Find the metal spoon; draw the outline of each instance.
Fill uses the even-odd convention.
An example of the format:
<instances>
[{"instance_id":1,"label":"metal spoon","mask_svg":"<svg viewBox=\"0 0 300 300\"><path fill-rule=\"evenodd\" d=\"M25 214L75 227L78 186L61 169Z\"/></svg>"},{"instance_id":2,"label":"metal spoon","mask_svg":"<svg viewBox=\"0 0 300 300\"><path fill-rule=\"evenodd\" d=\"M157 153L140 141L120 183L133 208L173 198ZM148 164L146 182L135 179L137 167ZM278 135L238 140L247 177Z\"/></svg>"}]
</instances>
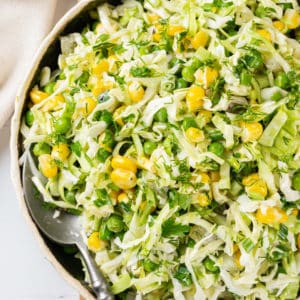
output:
<instances>
[{"instance_id":1,"label":"metal spoon","mask_svg":"<svg viewBox=\"0 0 300 300\"><path fill-rule=\"evenodd\" d=\"M40 174L39 178L43 183L46 179L41 175L37 169L34 161L28 150L23 167L23 173L22 175L24 191L26 203L32 217L38 227L48 238L57 243L64 245L76 245L81 253L86 265L86 267L90 277L92 287L96 295L98 300L113 300L114 296L109 291L107 283L103 276L99 271L97 266L91 254L84 243L81 233L81 218L77 216L61 211L59 216L56 218L53 217L53 211L47 210L43 207L42 202L36 199L33 182L32 181L33 174Z\"/></svg>"}]
</instances>

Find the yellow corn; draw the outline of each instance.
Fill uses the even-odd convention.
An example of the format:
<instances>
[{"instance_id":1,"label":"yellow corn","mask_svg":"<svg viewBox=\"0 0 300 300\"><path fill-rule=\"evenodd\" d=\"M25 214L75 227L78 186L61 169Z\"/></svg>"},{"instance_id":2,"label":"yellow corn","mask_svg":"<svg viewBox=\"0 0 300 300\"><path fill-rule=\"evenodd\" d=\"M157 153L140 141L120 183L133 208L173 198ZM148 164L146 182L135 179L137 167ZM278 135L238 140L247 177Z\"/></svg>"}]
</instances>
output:
<instances>
[{"instance_id":1,"label":"yellow corn","mask_svg":"<svg viewBox=\"0 0 300 300\"><path fill-rule=\"evenodd\" d=\"M267 196L268 192L267 186L265 181L261 179L260 179L251 185L246 187L245 189L247 193L251 198L260 200L265 198Z\"/></svg>"},{"instance_id":2,"label":"yellow corn","mask_svg":"<svg viewBox=\"0 0 300 300\"><path fill-rule=\"evenodd\" d=\"M249 186L253 184L260 179L258 173L254 173L252 174L251 174L247 176L245 176L242 180L242 184L245 186Z\"/></svg>"},{"instance_id":3,"label":"yellow corn","mask_svg":"<svg viewBox=\"0 0 300 300\"><path fill-rule=\"evenodd\" d=\"M252 123L243 123L243 127L244 127L242 134L242 138L243 142L251 142L255 141L259 139L263 132L263 126L258 122L254 122Z\"/></svg>"},{"instance_id":4,"label":"yellow corn","mask_svg":"<svg viewBox=\"0 0 300 300\"><path fill-rule=\"evenodd\" d=\"M160 34L156 32L157 33L155 33L152 35L153 41L158 42L161 40L161 34Z\"/></svg>"},{"instance_id":5,"label":"yellow corn","mask_svg":"<svg viewBox=\"0 0 300 300\"><path fill-rule=\"evenodd\" d=\"M205 138L203 131L199 129L194 127L191 127L187 129L185 133L188 140L193 143L198 143L204 140Z\"/></svg>"},{"instance_id":6,"label":"yellow corn","mask_svg":"<svg viewBox=\"0 0 300 300\"><path fill-rule=\"evenodd\" d=\"M298 234L297 237L297 246L300 251L300 234Z\"/></svg>"},{"instance_id":7,"label":"yellow corn","mask_svg":"<svg viewBox=\"0 0 300 300\"><path fill-rule=\"evenodd\" d=\"M127 194L123 192L124 193L119 194L118 198L117 199L119 203L124 202L122 203L127 203L129 202L129 198Z\"/></svg>"},{"instance_id":8,"label":"yellow corn","mask_svg":"<svg viewBox=\"0 0 300 300\"><path fill-rule=\"evenodd\" d=\"M200 30L192 39L191 42L192 46L194 49L198 49L200 47L205 47L207 45L209 38L208 34L205 32Z\"/></svg>"},{"instance_id":9,"label":"yellow corn","mask_svg":"<svg viewBox=\"0 0 300 300\"><path fill-rule=\"evenodd\" d=\"M189 111L194 112L202 108L203 106L203 99L205 95L205 92L203 88L199 86L194 85L189 88L189 89L186 96L187 106L189 110Z\"/></svg>"},{"instance_id":10,"label":"yellow corn","mask_svg":"<svg viewBox=\"0 0 300 300\"><path fill-rule=\"evenodd\" d=\"M293 209L291 213L292 215L297 217L297 216L299 212L299 210L295 208L296 209Z\"/></svg>"},{"instance_id":11,"label":"yellow corn","mask_svg":"<svg viewBox=\"0 0 300 300\"><path fill-rule=\"evenodd\" d=\"M206 173L202 172L200 173L201 177L201 183L205 183L206 184L210 183L211 180L209 175Z\"/></svg>"},{"instance_id":12,"label":"yellow corn","mask_svg":"<svg viewBox=\"0 0 300 300\"><path fill-rule=\"evenodd\" d=\"M277 30L282 31L285 29L285 24L282 22L278 20L274 21L273 20L273 25Z\"/></svg>"},{"instance_id":13,"label":"yellow corn","mask_svg":"<svg viewBox=\"0 0 300 300\"><path fill-rule=\"evenodd\" d=\"M65 102L65 98L60 94L58 94L54 96L45 103L42 108L43 111L55 111L61 109L62 104Z\"/></svg>"},{"instance_id":14,"label":"yellow corn","mask_svg":"<svg viewBox=\"0 0 300 300\"><path fill-rule=\"evenodd\" d=\"M82 98L80 101L80 106L78 111L84 116L86 116L90 114L94 109L95 108L97 103L96 100L93 99L89 97L85 98Z\"/></svg>"},{"instance_id":15,"label":"yellow corn","mask_svg":"<svg viewBox=\"0 0 300 300\"><path fill-rule=\"evenodd\" d=\"M300 14L297 10L293 9L287 9L284 16L284 20L286 24L288 29L295 29L300 26Z\"/></svg>"},{"instance_id":16,"label":"yellow corn","mask_svg":"<svg viewBox=\"0 0 300 300\"><path fill-rule=\"evenodd\" d=\"M151 24L153 24L157 22L160 18L158 15L154 14L148 14L148 19Z\"/></svg>"},{"instance_id":17,"label":"yellow corn","mask_svg":"<svg viewBox=\"0 0 300 300\"><path fill-rule=\"evenodd\" d=\"M242 269L243 267L240 262L241 254L241 252L239 248L235 243L234 246L234 256L233 254L234 261L236 265L239 269Z\"/></svg>"},{"instance_id":18,"label":"yellow corn","mask_svg":"<svg viewBox=\"0 0 300 300\"><path fill-rule=\"evenodd\" d=\"M186 30L183 26L177 25L169 25L167 29L167 34L170 36L175 36L175 35L185 31Z\"/></svg>"},{"instance_id":19,"label":"yellow corn","mask_svg":"<svg viewBox=\"0 0 300 300\"><path fill-rule=\"evenodd\" d=\"M39 162L39 166L41 171L44 176L48 178L52 178L56 176L58 172L58 169L56 164L54 160L50 154L43 154L38 157Z\"/></svg>"},{"instance_id":20,"label":"yellow corn","mask_svg":"<svg viewBox=\"0 0 300 300\"><path fill-rule=\"evenodd\" d=\"M102 80L104 79L97 75L91 75L89 81L88 85L92 86L92 92L95 97L99 96L102 93L113 88L114 84L112 81L108 80Z\"/></svg>"},{"instance_id":21,"label":"yellow corn","mask_svg":"<svg viewBox=\"0 0 300 300\"><path fill-rule=\"evenodd\" d=\"M125 190L133 188L136 184L137 180L135 173L131 171L123 169L117 168L118 169L114 169L111 173L111 178L112 182L120 188Z\"/></svg>"},{"instance_id":22,"label":"yellow corn","mask_svg":"<svg viewBox=\"0 0 300 300\"><path fill-rule=\"evenodd\" d=\"M126 106L121 106L119 107L114 111L113 116L114 121L121 126L125 125L124 124L124 123L121 117L120 116L121 113L125 110Z\"/></svg>"},{"instance_id":23,"label":"yellow corn","mask_svg":"<svg viewBox=\"0 0 300 300\"><path fill-rule=\"evenodd\" d=\"M210 177L212 182L218 182L220 179L220 175L219 171L211 171L210 173Z\"/></svg>"},{"instance_id":24,"label":"yellow corn","mask_svg":"<svg viewBox=\"0 0 300 300\"><path fill-rule=\"evenodd\" d=\"M286 222L288 220L288 216L287 215L281 208L275 207L265 207L263 208L259 208L256 213L256 218L258 222L265 224L272 225Z\"/></svg>"},{"instance_id":25,"label":"yellow corn","mask_svg":"<svg viewBox=\"0 0 300 300\"><path fill-rule=\"evenodd\" d=\"M30 97L31 101L35 104L39 103L48 97L49 97L49 94L45 92L41 91L36 88L35 88L30 91Z\"/></svg>"},{"instance_id":26,"label":"yellow corn","mask_svg":"<svg viewBox=\"0 0 300 300\"><path fill-rule=\"evenodd\" d=\"M70 151L68 145L63 143L59 143L61 144L54 145L52 149L51 156L55 159L62 161L65 161L68 157L70 153Z\"/></svg>"},{"instance_id":27,"label":"yellow corn","mask_svg":"<svg viewBox=\"0 0 300 300\"><path fill-rule=\"evenodd\" d=\"M210 204L210 200L208 196L206 195L208 194L203 193L199 193L197 196L197 200L198 204L202 207L205 207L209 205Z\"/></svg>"},{"instance_id":28,"label":"yellow corn","mask_svg":"<svg viewBox=\"0 0 300 300\"><path fill-rule=\"evenodd\" d=\"M97 65L92 68L92 74L95 75L99 76L103 74L104 72L108 72L109 68L109 62L105 59L104 59L100 61Z\"/></svg>"},{"instance_id":29,"label":"yellow corn","mask_svg":"<svg viewBox=\"0 0 300 300\"><path fill-rule=\"evenodd\" d=\"M195 77L196 83L197 83L204 86L206 88L207 88L218 78L219 74L217 70L213 68L209 67L205 67L204 69L198 69L195 73Z\"/></svg>"},{"instance_id":30,"label":"yellow corn","mask_svg":"<svg viewBox=\"0 0 300 300\"><path fill-rule=\"evenodd\" d=\"M201 110L200 110L197 115L197 117L200 117L204 119L205 123L206 124L210 122L212 118L212 112L207 110L203 110L205 109Z\"/></svg>"},{"instance_id":31,"label":"yellow corn","mask_svg":"<svg viewBox=\"0 0 300 300\"><path fill-rule=\"evenodd\" d=\"M136 103L142 100L144 96L145 92L143 87L140 84L136 82L132 82L128 87L128 93L130 98L132 102Z\"/></svg>"},{"instance_id":32,"label":"yellow corn","mask_svg":"<svg viewBox=\"0 0 300 300\"><path fill-rule=\"evenodd\" d=\"M258 32L257 33L264 38L269 41L272 41L272 38L270 32L264 29L260 29L256 31Z\"/></svg>"},{"instance_id":33,"label":"yellow corn","mask_svg":"<svg viewBox=\"0 0 300 300\"><path fill-rule=\"evenodd\" d=\"M118 168L130 171L134 173L138 172L137 171L137 166L136 162L129 158L123 156L117 155L112 158L111 165L113 169L118 169Z\"/></svg>"},{"instance_id":34,"label":"yellow corn","mask_svg":"<svg viewBox=\"0 0 300 300\"><path fill-rule=\"evenodd\" d=\"M101 240L100 240L99 236L99 232L93 232L88 238L87 245L89 250L96 252L101 250L105 248L106 246L106 242Z\"/></svg>"}]
</instances>

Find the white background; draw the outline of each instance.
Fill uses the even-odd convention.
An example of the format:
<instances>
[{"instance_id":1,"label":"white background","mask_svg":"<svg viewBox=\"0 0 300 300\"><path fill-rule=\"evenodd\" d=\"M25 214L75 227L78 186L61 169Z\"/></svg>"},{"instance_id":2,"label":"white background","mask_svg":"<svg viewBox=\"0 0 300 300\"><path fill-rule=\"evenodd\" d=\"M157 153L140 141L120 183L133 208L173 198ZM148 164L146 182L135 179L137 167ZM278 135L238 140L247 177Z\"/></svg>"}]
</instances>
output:
<instances>
[{"instance_id":1,"label":"white background","mask_svg":"<svg viewBox=\"0 0 300 300\"><path fill-rule=\"evenodd\" d=\"M53 267L44 257L21 213L10 178L9 132L9 122L0 131L0 236L0 299L7 300L54 300L58 299L71 300L79 299L78 293L63 280ZM70 7L76 2L73 0L59 0L58 8L55 21Z\"/></svg>"}]
</instances>

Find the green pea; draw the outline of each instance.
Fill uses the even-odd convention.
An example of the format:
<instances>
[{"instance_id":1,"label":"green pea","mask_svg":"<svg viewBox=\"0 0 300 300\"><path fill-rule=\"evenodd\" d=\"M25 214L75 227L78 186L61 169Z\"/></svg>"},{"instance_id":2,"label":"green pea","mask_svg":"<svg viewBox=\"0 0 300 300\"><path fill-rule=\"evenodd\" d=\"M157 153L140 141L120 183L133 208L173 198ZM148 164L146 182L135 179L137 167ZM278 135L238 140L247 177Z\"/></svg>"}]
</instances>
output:
<instances>
[{"instance_id":1,"label":"green pea","mask_svg":"<svg viewBox=\"0 0 300 300\"><path fill-rule=\"evenodd\" d=\"M66 202L73 204L76 204L77 202L75 197L75 193L72 191L67 191L66 196L65 194L65 198Z\"/></svg>"},{"instance_id":2,"label":"green pea","mask_svg":"<svg viewBox=\"0 0 300 300\"><path fill-rule=\"evenodd\" d=\"M292 181L292 188L298 191L300 191L300 171L296 172L293 176Z\"/></svg>"},{"instance_id":3,"label":"green pea","mask_svg":"<svg viewBox=\"0 0 300 300\"><path fill-rule=\"evenodd\" d=\"M191 67L185 66L187 67L184 67L181 74L183 79L188 82L193 82L194 80L194 74L195 70Z\"/></svg>"},{"instance_id":4,"label":"green pea","mask_svg":"<svg viewBox=\"0 0 300 300\"><path fill-rule=\"evenodd\" d=\"M222 156L224 152L224 148L223 144L222 144L218 142L214 142L210 144L208 148L209 151L219 156Z\"/></svg>"},{"instance_id":5,"label":"green pea","mask_svg":"<svg viewBox=\"0 0 300 300\"><path fill-rule=\"evenodd\" d=\"M197 128L198 126L194 118L190 117L185 117L183 121L182 126L185 132L188 128L193 127Z\"/></svg>"},{"instance_id":6,"label":"green pea","mask_svg":"<svg viewBox=\"0 0 300 300\"><path fill-rule=\"evenodd\" d=\"M64 72L61 72L59 75L59 79L62 80L66 79L66 76Z\"/></svg>"},{"instance_id":7,"label":"green pea","mask_svg":"<svg viewBox=\"0 0 300 300\"><path fill-rule=\"evenodd\" d=\"M202 64L200 60L198 58L194 57L190 60L190 66L193 70L197 70Z\"/></svg>"},{"instance_id":8,"label":"green pea","mask_svg":"<svg viewBox=\"0 0 300 300\"><path fill-rule=\"evenodd\" d=\"M217 130L216 130L209 132L209 137L210 137L212 141L217 141L223 139L223 135L221 131Z\"/></svg>"},{"instance_id":9,"label":"green pea","mask_svg":"<svg viewBox=\"0 0 300 300\"><path fill-rule=\"evenodd\" d=\"M156 112L154 116L154 120L158 122L165 123L168 121L168 114L166 108L162 108Z\"/></svg>"},{"instance_id":10,"label":"green pea","mask_svg":"<svg viewBox=\"0 0 300 300\"><path fill-rule=\"evenodd\" d=\"M114 136L112 132L113 131L111 131L107 129L106 131L105 129L105 135L103 140L103 144L104 144L111 148L115 145Z\"/></svg>"},{"instance_id":11,"label":"green pea","mask_svg":"<svg viewBox=\"0 0 300 300\"><path fill-rule=\"evenodd\" d=\"M275 85L279 87L284 89L288 89L290 85L289 79L286 73L282 72L280 73L279 73L275 79Z\"/></svg>"},{"instance_id":12,"label":"green pea","mask_svg":"<svg viewBox=\"0 0 300 300\"><path fill-rule=\"evenodd\" d=\"M206 257L203 262L204 265L206 269L210 272L214 273L218 273L219 271L219 267L215 265L214 261L212 260L208 257Z\"/></svg>"},{"instance_id":13,"label":"green pea","mask_svg":"<svg viewBox=\"0 0 300 300\"><path fill-rule=\"evenodd\" d=\"M46 84L44 88L44 91L49 94L52 94L54 91L54 89L56 82L50 82Z\"/></svg>"},{"instance_id":14,"label":"green pea","mask_svg":"<svg viewBox=\"0 0 300 300\"><path fill-rule=\"evenodd\" d=\"M51 148L49 144L42 142L35 144L33 148L33 153L35 156L39 156L43 154L50 154L51 150Z\"/></svg>"},{"instance_id":15,"label":"green pea","mask_svg":"<svg viewBox=\"0 0 300 300\"><path fill-rule=\"evenodd\" d=\"M123 221L121 216L117 215L111 215L107 221L106 225L107 225L108 230L110 230L112 232L118 233L122 231L124 229L125 225Z\"/></svg>"},{"instance_id":16,"label":"green pea","mask_svg":"<svg viewBox=\"0 0 300 300\"><path fill-rule=\"evenodd\" d=\"M188 86L188 82L182 78L178 78L176 81L176 89L182 89L187 87Z\"/></svg>"},{"instance_id":17,"label":"green pea","mask_svg":"<svg viewBox=\"0 0 300 300\"><path fill-rule=\"evenodd\" d=\"M100 148L97 153L97 155L96 155L99 161L103 163L105 162L107 158L112 154L103 148Z\"/></svg>"},{"instance_id":18,"label":"green pea","mask_svg":"<svg viewBox=\"0 0 300 300\"><path fill-rule=\"evenodd\" d=\"M159 266L159 265L153 262L149 259L147 259L147 258L143 260L143 266L146 272L152 272L156 270Z\"/></svg>"},{"instance_id":19,"label":"green pea","mask_svg":"<svg viewBox=\"0 0 300 300\"><path fill-rule=\"evenodd\" d=\"M144 151L146 155L151 155L153 151L157 148L157 143L150 141L146 141L143 146Z\"/></svg>"},{"instance_id":20,"label":"green pea","mask_svg":"<svg viewBox=\"0 0 300 300\"><path fill-rule=\"evenodd\" d=\"M72 124L71 123L71 118L69 117L64 117L64 116L60 118L54 123L54 128L56 132L56 133L60 134L64 134L68 132L71 128Z\"/></svg>"},{"instance_id":21,"label":"green pea","mask_svg":"<svg viewBox=\"0 0 300 300\"><path fill-rule=\"evenodd\" d=\"M27 126L31 127L33 124L34 120L34 116L31 110L28 110L25 114L25 122Z\"/></svg>"},{"instance_id":22,"label":"green pea","mask_svg":"<svg viewBox=\"0 0 300 300\"><path fill-rule=\"evenodd\" d=\"M246 85L247 86L251 85L252 76L251 75L248 71L245 70L244 69L240 75L240 82L242 85Z\"/></svg>"},{"instance_id":23,"label":"green pea","mask_svg":"<svg viewBox=\"0 0 300 300\"><path fill-rule=\"evenodd\" d=\"M144 55L149 54L150 50L148 47L140 47L139 50L140 55Z\"/></svg>"}]
</instances>

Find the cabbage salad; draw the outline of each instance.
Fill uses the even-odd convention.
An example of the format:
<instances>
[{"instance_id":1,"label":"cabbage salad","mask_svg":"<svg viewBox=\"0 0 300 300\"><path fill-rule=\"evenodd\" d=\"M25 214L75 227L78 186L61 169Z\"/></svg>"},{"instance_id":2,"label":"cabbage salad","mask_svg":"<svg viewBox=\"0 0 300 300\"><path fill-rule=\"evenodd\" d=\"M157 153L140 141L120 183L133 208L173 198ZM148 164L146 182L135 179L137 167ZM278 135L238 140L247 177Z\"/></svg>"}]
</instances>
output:
<instances>
[{"instance_id":1,"label":"cabbage salad","mask_svg":"<svg viewBox=\"0 0 300 300\"><path fill-rule=\"evenodd\" d=\"M40 171L46 179L34 175L32 180L48 207L63 209L82 216L84 236L87 246L95 255L95 260L118 299L129 299L130 295L138 299L246 299L296 299L299 295L300 249L300 43L300 8L296 0L149 0L141 1L127 0L116 8L105 3L90 13L92 22L81 31L61 37L61 49L57 68L44 67L29 95L21 130L24 137L24 150L33 153Z\"/></svg>"}]
</instances>

